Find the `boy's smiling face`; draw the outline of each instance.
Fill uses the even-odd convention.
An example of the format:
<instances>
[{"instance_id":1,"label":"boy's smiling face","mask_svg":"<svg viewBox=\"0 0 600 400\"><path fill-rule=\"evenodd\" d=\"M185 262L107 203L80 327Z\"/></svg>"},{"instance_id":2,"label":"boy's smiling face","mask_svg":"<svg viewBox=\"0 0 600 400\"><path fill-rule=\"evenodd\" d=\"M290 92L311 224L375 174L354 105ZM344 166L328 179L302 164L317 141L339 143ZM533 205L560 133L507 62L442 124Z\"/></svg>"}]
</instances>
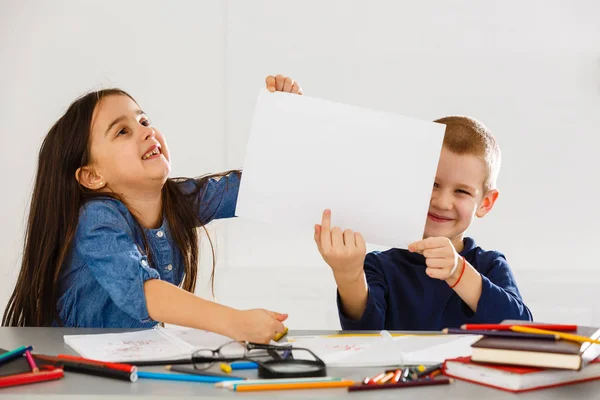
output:
<instances>
[{"instance_id":1,"label":"boy's smiling face","mask_svg":"<svg viewBox=\"0 0 600 400\"><path fill-rule=\"evenodd\" d=\"M492 209L499 193L495 188L484 193L484 182L486 178L486 165L482 158L469 154L457 154L444 147L441 153L429 207L423 238L432 237L446 237L450 239L457 251L462 251L464 234L470 225L474 216L483 217Z\"/></svg>"}]
</instances>

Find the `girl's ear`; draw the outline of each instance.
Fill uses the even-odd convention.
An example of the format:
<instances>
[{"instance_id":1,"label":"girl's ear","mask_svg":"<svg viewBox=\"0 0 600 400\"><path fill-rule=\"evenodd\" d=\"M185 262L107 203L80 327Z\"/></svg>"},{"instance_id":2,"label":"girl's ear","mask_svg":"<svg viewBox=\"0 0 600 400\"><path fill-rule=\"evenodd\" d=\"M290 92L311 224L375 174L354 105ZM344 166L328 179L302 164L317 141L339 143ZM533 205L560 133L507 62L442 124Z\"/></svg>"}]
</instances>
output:
<instances>
[{"instance_id":1,"label":"girl's ear","mask_svg":"<svg viewBox=\"0 0 600 400\"><path fill-rule=\"evenodd\" d=\"M107 185L101 175L97 174L91 166L85 166L77 169L75 174L76 176L76 180L83 186L91 190L98 190Z\"/></svg>"},{"instance_id":2,"label":"girl's ear","mask_svg":"<svg viewBox=\"0 0 600 400\"><path fill-rule=\"evenodd\" d=\"M476 217L481 218L491 211L498 197L499 193L498 189L492 189L484 196L476 212Z\"/></svg>"}]
</instances>

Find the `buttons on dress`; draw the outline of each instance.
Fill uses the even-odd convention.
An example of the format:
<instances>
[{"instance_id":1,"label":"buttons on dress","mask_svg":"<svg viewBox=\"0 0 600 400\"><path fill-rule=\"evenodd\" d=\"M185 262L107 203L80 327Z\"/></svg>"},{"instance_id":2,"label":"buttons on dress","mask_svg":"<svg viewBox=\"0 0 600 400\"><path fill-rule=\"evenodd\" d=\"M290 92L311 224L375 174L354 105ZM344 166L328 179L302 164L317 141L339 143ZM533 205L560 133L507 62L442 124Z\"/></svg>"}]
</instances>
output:
<instances>
[{"instance_id":1,"label":"buttons on dress","mask_svg":"<svg viewBox=\"0 0 600 400\"><path fill-rule=\"evenodd\" d=\"M144 259L141 260L141 265L145 267L146 266L148 266L148 262Z\"/></svg>"},{"instance_id":2,"label":"buttons on dress","mask_svg":"<svg viewBox=\"0 0 600 400\"><path fill-rule=\"evenodd\" d=\"M171 271L172 269L172 264L169 264L166 268L166 270Z\"/></svg>"},{"instance_id":3,"label":"buttons on dress","mask_svg":"<svg viewBox=\"0 0 600 400\"><path fill-rule=\"evenodd\" d=\"M157 237L162 238L164 236L164 232L160 230L156 233L156 235Z\"/></svg>"}]
</instances>

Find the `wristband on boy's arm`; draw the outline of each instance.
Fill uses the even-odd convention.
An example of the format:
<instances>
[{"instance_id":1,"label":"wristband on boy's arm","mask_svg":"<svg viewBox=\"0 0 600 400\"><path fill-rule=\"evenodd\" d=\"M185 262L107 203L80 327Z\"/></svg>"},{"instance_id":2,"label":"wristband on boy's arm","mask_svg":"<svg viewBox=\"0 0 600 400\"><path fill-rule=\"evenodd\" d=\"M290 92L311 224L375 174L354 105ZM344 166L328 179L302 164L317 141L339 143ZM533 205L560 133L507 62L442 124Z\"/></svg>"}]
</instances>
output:
<instances>
[{"instance_id":1,"label":"wristband on boy's arm","mask_svg":"<svg viewBox=\"0 0 600 400\"><path fill-rule=\"evenodd\" d=\"M465 271L466 267L466 260L464 256L461 256L463 261L463 268L460 274L458 279L454 284L449 287L452 288L453 288L457 286L461 279Z\"/></svg>"}]
</instances>

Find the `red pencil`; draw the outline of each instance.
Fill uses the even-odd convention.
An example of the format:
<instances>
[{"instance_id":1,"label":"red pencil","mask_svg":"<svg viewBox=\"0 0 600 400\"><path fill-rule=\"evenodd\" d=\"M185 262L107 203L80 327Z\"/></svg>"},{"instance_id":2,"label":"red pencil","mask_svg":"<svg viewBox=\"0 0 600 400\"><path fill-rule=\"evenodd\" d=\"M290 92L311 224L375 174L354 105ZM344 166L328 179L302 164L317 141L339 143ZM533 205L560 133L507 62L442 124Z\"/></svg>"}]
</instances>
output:
<instances>
[{"instance_id":1,"label":"red pencil","mask_svg":"<svg viewBox=\"0 0 600 400\"><path fill-rule=\"evenodd\" d=\"M75 361L97 365L100 365L109 368L126 372L132 373L137 371L137 367L132 365L119 363L104 362L95 360L88 359L77 356L62 354L58 354L57 358L66 360Z\"/></svg>"},{"instance_id":2,"label":"red pencil","mask_svg":"<svg viewBox=\"0 0 600 400\"><path fill-rule=\"evenodd\" d=\"M63 378L64 374L62 369L58 368L53 370L27 373L6 376L4 377L0 377L0 388L33 383Z\"/></svg>"},{"instance_id":3,"label":"red pencil","mask_svg":"<svg viewBox=\"0 0 600 400\"><path fill-rule=\"evenodd\" d=\"M577 325L546 324L531 324L525 323L523 324L465 324L461 326L461 329L466 330L509 330L513 326L522 326L540 329L558 331L577 331Z\"/></svg>"}]
</instances>

